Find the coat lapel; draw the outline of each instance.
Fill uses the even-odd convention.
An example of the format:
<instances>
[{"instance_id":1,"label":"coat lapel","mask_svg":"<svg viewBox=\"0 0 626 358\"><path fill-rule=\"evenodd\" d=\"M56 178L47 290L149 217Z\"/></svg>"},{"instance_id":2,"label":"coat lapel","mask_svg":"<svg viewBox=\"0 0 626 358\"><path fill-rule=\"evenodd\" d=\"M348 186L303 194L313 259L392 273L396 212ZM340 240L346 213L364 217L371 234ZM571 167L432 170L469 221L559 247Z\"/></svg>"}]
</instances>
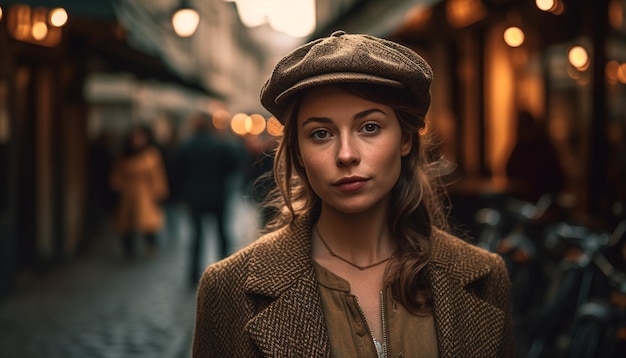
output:
<instances>
[{"instance_id":1,"label":"coat lapel","mask_svg":"<svg viewBox=\"0 0 626 358\"><path fill-rule=\"evenodd\" d=\"M308 218L301 218L293 225L279 233L277 238L273 238L271 245L260 245L250 259L250 270L246 284L246 293L264 298L268 304L260 309L246 325L247 332L263 354L268 357L330 357L330 347L311 257L310 224ZM434 235L432 259L427 268L432 281L435 315L441 357L492 357L497 356L505 324L505 312L473 294L467 287L491 274L492 267L484 261L484 253L478 253L478 248L462 244L455 238L440 233Z\"/></svg>"},{"instance_id":2,"label":"coat lapel","mask_svg":"<svg viewBox=\"0 0 626 358\"><path fill-rule=\"evenodd\" d=\"M293 225L279 233L279 237L273 241L272 245L262 245L250 259L250 271L246 285L247 294L265 297L269 304L265 307L261 307L259 311L248 323L246 328L250 336L264 355L270 357L294 357L298 356L317 357L329 357L330 352L323 311L317 290L317 285L311 255L310 226L309 219L301 218Z\"/></svg>"},{"instance_id":3,"label":"coat lapel","mask_svg":"<svg viewBox=\"0 0 626 358\"><path fill-rule=\"evenodd\" d=\"M460 244L453 241L459 239L440 236L435 240L433 258L429 267L432 283L435 311L435 316L441 357L460 357L464 356L481 357L494 357L498 355L498 350L505 327L506 312L481 299L471 292L468 287L490 274L492 269L489 264L479 257L478 248Z\"/></svg>"}]
</instances>

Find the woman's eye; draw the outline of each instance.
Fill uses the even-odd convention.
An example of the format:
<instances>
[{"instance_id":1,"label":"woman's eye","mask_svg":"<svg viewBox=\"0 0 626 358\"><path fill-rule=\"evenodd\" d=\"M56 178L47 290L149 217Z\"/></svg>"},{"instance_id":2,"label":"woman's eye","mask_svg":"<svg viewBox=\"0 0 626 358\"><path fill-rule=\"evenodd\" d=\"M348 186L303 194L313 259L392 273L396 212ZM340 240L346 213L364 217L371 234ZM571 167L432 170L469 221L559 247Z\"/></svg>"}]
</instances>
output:
<instances>
[{"instance_id":1,"label":"woman's eye","mask_svg":"<svg viewBox=\"0 0 626 358\"><path fill-rule=\"evenodd\" d=\"M374 123L367 123L362 127L362 131L367 134L372 134L377 132L380 128L380 127L378 124Z\"/></svg>"},{"instance_id":2,"label":"woman's eye","mask_svg":"<svg viewBox=\"0 0 626 358\"><path fill-rule=\"evenodd\" d=\"M312 138L319 140L325 139L329 137L330 135L328 131L323 129L317 129L319 130L315 130L311 135Z\"/></svg>"}]
</instances>

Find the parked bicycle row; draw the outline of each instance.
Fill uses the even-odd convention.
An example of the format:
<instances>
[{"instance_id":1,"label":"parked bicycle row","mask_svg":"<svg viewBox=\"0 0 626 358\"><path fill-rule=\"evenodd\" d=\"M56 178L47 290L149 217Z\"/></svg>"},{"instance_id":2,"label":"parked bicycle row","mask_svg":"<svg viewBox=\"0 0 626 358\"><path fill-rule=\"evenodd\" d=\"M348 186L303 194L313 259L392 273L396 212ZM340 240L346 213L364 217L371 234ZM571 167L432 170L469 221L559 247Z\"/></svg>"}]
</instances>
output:
<instances>
[{"instance_id":1,"label":"parked bicycle row","mask_svg":"<svg viewBox=\"0 0 626 358\"><path fill-rule=\"evenodd\" d=\"M551 195L544 195L535 204L511 198L507 198L477 211L475 220L478 230L476 234L476 244L490 251L499 253L505 259L511 280L511 293L517 356L525 358L554 357L580 358L585 357L626 357L626 217L619 203L615 205L615 217L608 220L610 228L600 228L565 217Z\"/></svg>"}]
</instances>

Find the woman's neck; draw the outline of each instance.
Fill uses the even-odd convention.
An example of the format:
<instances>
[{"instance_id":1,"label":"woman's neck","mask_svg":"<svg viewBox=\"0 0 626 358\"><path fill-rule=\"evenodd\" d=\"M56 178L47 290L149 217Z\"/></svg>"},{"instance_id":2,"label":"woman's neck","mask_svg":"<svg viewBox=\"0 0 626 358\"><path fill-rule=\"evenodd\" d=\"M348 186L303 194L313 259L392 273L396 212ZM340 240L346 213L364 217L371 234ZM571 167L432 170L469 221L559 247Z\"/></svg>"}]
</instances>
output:
<instances>
[{"instance_id":1,"label":"woman's neck","mask_svg":"<svg viewBox=\"0 0 626 358\"><path fill-rule=\"evenodd\" d=\"M314 245L315 253L325 256L329 254L326 245L337 255L356 264L365 266L390 256L396 250L396 243L390 232L387 219L386 212L382 211L354 214L337 213L331 209L323 209L316 224L318 229L313 231L322 238L317 238L323 245Z\"/></svg>"}]
</instances>

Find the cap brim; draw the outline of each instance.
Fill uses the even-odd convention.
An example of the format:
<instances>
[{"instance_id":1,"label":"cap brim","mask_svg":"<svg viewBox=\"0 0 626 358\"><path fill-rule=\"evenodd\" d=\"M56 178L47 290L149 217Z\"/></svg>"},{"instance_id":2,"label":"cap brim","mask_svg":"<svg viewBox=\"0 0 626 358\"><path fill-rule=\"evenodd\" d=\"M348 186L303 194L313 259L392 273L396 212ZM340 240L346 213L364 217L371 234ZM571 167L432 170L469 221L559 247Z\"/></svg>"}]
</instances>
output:
<instances>
[{"instance_id":1,"label":"cap brim","mask_svg":"<svg viewBox=\"0 0 626 358\"><path fill-rule=\"evenodd\" d=\"M306 78L296 83L292 86L278 95L275 99L275 103L278 105L282 105L286 99L295 93L304 89L316 86L337 83L362 83L382 85L398 88L405 88L405 85L398 81L370 74L347 72L338 72L336 73L328 73Z\"/></svg>"}]
</instances>

